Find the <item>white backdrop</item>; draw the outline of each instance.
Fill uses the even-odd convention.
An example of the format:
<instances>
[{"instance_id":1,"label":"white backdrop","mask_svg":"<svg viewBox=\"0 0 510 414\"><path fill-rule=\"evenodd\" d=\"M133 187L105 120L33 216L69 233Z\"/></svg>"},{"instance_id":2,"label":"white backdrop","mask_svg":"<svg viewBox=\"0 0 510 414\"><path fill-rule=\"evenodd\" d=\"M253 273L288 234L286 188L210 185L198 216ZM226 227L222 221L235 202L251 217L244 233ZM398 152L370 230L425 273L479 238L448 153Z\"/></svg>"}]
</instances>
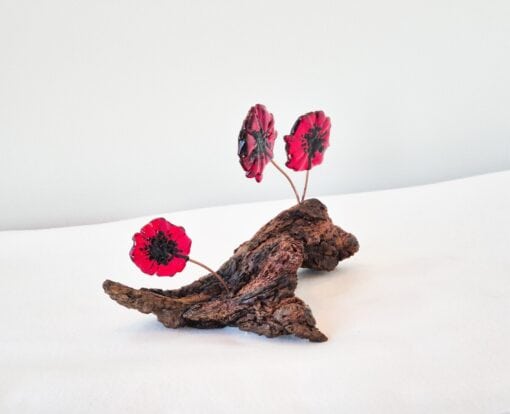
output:
<instances>
[{"instance_id":1,"label":"white backdrop","mask_svg":"<svg viewBox=\"0 0 510 414\"><path fill-rule=\"evenodd\" d=\"M293 197L284 179L268 166L263 183L245 179L236 157L237 133L249 106L261 101L274 113L279 134L275 158L284 163L283 137L299 114L321 108L333 119L331 146L322 165L311 174L311 196L378 189L424 183L510 168L510 2L506 0L410 1L405 0L309 1L67 1L0 1L0 229L32 228L97 222L203 206ZM303 175L295 175L301 187Z\"/></svg>"}]
</instances>

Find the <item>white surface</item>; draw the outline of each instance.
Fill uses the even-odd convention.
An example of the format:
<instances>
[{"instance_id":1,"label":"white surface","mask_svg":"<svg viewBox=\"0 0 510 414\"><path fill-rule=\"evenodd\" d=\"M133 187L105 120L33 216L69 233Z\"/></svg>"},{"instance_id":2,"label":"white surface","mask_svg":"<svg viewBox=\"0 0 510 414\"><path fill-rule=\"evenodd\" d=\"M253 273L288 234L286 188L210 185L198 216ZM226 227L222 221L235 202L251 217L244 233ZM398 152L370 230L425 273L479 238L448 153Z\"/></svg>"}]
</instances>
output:
<instances>
[{"instance_id":1,"label":"white surface","mask_svg":"<svg viewBox=\"0 0 510 414\"><path fill-rule=\"evenodd\" d=\"M231 328L220 330L166 329L152 317L119 306L102 293L101 282L107 277L132 286L177 287L190 282L202 273L191 266L174 279L143 276L128 258L131 237L149 218L99 225L51 230L0 232L0 289L2 293L0 359L0 413L6 413L257 413L501 413L510 411L510 254L510 171L423 187L323 198L335 222L359 237L361 252L330 273L301 272L297 292L311 307L321 330L329 336L329 341L320 345L288 337L271 340ZM168 219L185 226L194 242L192 255L215 267L241 242L250 237L264 222L291 204L287 201L189 211L167 215Z\"/></svg>"},{"instance_id":2,"label":"white surface","mask_svg":"<svg viewBox=\"0 0 510 414\"><path fill-rule=\"evenodd\" d=\"M279 136L275 156L282 164L285 159L282 136L289 131L298 114L322 108L333 118L331 144L324 164L312 172L312 188L316 196L420 184L510 168L510 0L384 0L262 0L126 1L114 0L49 1L0 0L0 226L0 230L91 223L198 207L292 197L286 181L269 166L263 184L247 183L235 157L239 127L250 105L264 102L275 115ZM196 183L206 174L207 186Z\"/></svg>"}]
</instances>

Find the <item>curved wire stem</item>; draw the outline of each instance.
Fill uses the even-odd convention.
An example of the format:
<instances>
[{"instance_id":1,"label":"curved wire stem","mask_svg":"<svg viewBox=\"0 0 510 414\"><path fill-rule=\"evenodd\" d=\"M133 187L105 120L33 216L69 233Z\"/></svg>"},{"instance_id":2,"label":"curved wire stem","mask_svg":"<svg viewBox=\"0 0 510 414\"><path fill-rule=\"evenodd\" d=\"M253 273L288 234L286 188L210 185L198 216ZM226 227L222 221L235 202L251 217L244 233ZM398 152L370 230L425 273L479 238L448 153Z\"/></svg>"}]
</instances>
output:
<instances>
[{"instance_id":1,"label":"curved wire stem","mask_svg":"<svg viewBox=\"0 0 510 414\"><path fill-rule=\"evenodd\" d=\"M302 203L305 199L306 194L308 186L309 176L310 169L306 170L306 175L304 187L302 195L301 201Z\"/></svg>"},{"instance_id":2,"label":"curved wire stem","mask_svg":"<svg viewBox=\"0 0 510 414\"><path fill-rule=\"evenodd\" d=\"M301 203L300 198L300 197L292 180L284 170L272 159L271 158L271 162L277 169L277 170L283 174L290 184L293 190L296 197L297 203L299 204Z\"/></svg>"},{"instance_id":3,"label":"curved wire stem","mask_svg":"<svg viewBox=\"0 0 510 414\"><path fill-rule=\"evenodd\" d=\"M188 257L188 261L200 266L214 275L218 280L226 291L229 296L231 296L231 292L223 278L216 272L206 265L202 263L192 259Z\"/></svg>"}]
</instances>

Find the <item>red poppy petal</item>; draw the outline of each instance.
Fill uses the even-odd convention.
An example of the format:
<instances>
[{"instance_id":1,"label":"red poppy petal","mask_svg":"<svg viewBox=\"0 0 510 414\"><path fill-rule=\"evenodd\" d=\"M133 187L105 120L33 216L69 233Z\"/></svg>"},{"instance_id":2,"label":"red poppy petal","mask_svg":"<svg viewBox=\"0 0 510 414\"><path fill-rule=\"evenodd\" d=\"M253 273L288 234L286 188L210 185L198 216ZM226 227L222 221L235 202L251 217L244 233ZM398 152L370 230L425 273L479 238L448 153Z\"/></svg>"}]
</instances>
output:
<instances>
[{"instance_id":1,"label":"red poppy petal","mask_svg":"<svg viewBox=\"0 0 510 414\"><path fill-rule=\"evenodd\" d=\"M255 107L256 118L257 118L259 126L259 129L267 130L270 123L272 117L264 106L258 103Z\"/></svg>"},{"instance_id":2,"label":"red poppy petal","mask_svg":"<svg viewBox=\"0 0 510 414\"><path fill-rule=\"evenodd\" d=\"M148 259L146 249L148 242L146 238L142 235L140 233L136 233L133 237L134 242L132 247L130 251L130 257L137 266L141 268L147 268L143 265Z\"/></svg>"},{"instance_id":3,"label":"red poppy petal","mask_svg":"<svg viewBox=\"0 0 510 414\"><path fill-rule=\"evenodd\" d=\"M261 176L261 172L257 170L257 166L256 164L252 164L252 165L247 172L246 175L247 178L256 178L259 176ZM260 180L256 180L259 182L260 182Z\"/></svg>"},{"instance_id":4,"label":"red poppy petal","mask_svg":"<svg viewBox=\"0 0 510 414\"><path fill-rule=\"evenodd\" d=\"M181 236L186 234L184 229L183 227L174 225L170 223L168 223L164 231L166 235L170 238L175 241L175 239L181 237Z\"/></svg>"},{"instance_id":5,"label":"red poppy petal","mask_svg":"<svg viewBox=\"0 0 510 414\"><path fill-rule=\"evenodd\" d=\"M309 164L309 160L307 155L303 153L297 156L292 158L287 161L286 166L296 171L303 171L308 169Z\"/></svg>"},{"instance_id":6,"label":"red poppy petal","mask_svg":"<svg viewBox=\"0 0 510 414\"><path fill-rule=\"evenodd\" d=\"M190 251L192 242L190 238L185 235L183 235L183 236L176 240L177 246L181 255L188 255Z\"/></svg>"},{"instance_id":7,"label":"red poppy petal","mask_svg":"<svg viewBox=\"0 0 510 414\"><path fill-rule=\"evenodd\" d=\"M141 258L141 255L146 255L145 247L143 246L139 246L135 244L134 244L131 249L130 252L130 256L134 261L137 259Z\"/></svg>"},{"instance_id":8,"label":"red poppy petal","mask_svg":"<svg viewBox=\"0 0 510 414\"><path fill-rule=\"evenodd\" d=\"M314 114L312 113L310 114L305 115L301 118L300 127L300 131L304 134L306 134L309 130L311 127L312 129L315 124L316 118Z\"/></svg>"},{"instance_id":9,"label":"red poppy petal","mask_svg":"<svg viewBox=\"0 0 510 414\"><path fill-rule=\"evenodd\" d=\"M153 227L156 232L161 231L166 232L171 224L164 218L156 218L151 221Z\"/></svg>"},{"instance_id":10,"label":"red poppy petal","mask_svg":"<svg viewBox=\"0 0 510 414\"><path fill-rule=\"evenodd\" d=\"M137 258L141 255L147 256L147 245L144 245L134 244L130 252L130 256Z\"/></svg>"},{"instance_id":11,"label":"red poppy petal","mask_svg":"<svg viewBox=\"0 0 510 414\"><path fill-rule=\"evenodd\" d=\"M179 272L180 272L185 268L187 261L187 260L179 258L174 258L165 265L160 265L157 270L156 275L159 276L172 276Z\"/></svg>"},{"instance_id":12,"label":"red poppy petal","mask_svg":"<svg viewBox=\"0 0 510 414\"><path fill-rule=\"evenodd\" d=\"M135 247L135 245L138 247L146 247L149 242L148 238L144 236L144 235L140 233L136 233L133 237L132 239Z\"/></svg>"},{"instance_id":13,"label":"red poppy petal","mask_svg":"<svg viewBox=\"0 0 510 414\"><path fill-rule=\"evenodd\" d=\"M247 172L246 176L248 177L250 169L251 163L250 163L247 161L241 161L241 165L243 169L243 170Z\"/></svg>"},{"instance_id":14,"label":"red poppy petal","mask_svg":"<svg viewBox=\"0 0 510 414\"><path fill-rule=\"evenodd\" d=\"M250 111L251 111L247 119L246 126L247 129L251 131L257 131L261 129L261 127L258 116L257 117L256 108L252 107Z\"/></svg>"},{"instance_id":15,"label":"red poppy petal","mask_svg":"<svg viewBox=\"0 0 510 414\"><path fill-rule=\"evenodd\" d=\"M317 111L314 113L315 117L315 125L323 126L322 125L326 117L323 111Z\"/></svg>"},{"instance_id":16,"label":"red poppy petal","mask_svg":"<svg viewBox=\"0 0 510 414\"><path fill-rule=\"evenodd\" d=\"M184 255L188 255L190 251L192 241L191 240L187 235L184 228L175 226L174 227L172 235L174 240L175 241L180 254Z\"/></svg>"},{"instance_id":17,"label":"red poppy petal","mask_svg":"<svg viewBox=\"0 0 510 414\"><path fill-rule=\"evenodd\" d=\"M140 268L142 271L143 272L151 276L155 274L158 268L158 264L154 261L147 261L147 262L143 264Z\"/></svg>"},{"instance_id":18,"label":"red poppy petal","mask_svg":"<svg viewBox=\"0 0 510 414\"><path fill-rule=\"evenodd\" d=\"M157 271L158 265L154 260L151 260L145 256L140 258L136 260L135 264L139 267L142 272L147 274L152 275Z\"/></svg>"},{"instance_id":19,"label":"red poppy petal","mask_svg":"<svg viewBox=\"0 0 510 414\"><path fill-rule=\"evenodd\" d=\"M153 237L156 233L156 231L153 225L153 221L150 222L141 228L143 229L140 230L140 235L141 233L144 237L149 238Z\"/></svg>"},{"instance_id":20,"label":"red poppy petal","mask_svg":"<svg viewBox=\"0 0 510 414\"><path fill-rule=\"evenodd\" d=\"M285 136L286 148L288 159L286 166L296 171L300 171L308 169L308 163L309 165L307 154L303 148L303 140L295 136Z\"/></svg>"},{"instance_id":21,"label":"red poppy petal","mask_svg":"<svg viewBox=\"0 0 510 414\"><path fill-rule=\"evenodd\" d=\"M329 135L331 126L331 122L329 117L326 117L322 123L321 125L321 129L323 132L323 133L327 134L328 139L329 137Z\"/></svg>"}]
</instances>

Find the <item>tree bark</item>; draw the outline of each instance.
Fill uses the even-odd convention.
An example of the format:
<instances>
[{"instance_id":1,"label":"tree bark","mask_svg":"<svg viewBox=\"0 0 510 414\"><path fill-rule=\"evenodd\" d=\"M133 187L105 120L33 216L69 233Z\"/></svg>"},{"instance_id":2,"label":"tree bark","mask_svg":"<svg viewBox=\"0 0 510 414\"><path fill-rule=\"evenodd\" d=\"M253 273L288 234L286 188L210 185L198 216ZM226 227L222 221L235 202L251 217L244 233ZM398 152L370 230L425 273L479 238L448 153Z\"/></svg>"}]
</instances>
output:
<instances>
[{"instance_id":1,"label":"tree bark","mask_svg":"<svg viewBox=\"0 0 510 414\"><path fill-rule=\"evenodd\" d=\"M103 284L104 291L113 299L123 306L145 313L153 313L166 327L177 328L186 326L198 328L217 328L232 326L268 337L273 337L290 334L316 342L326 341L327 337L318 330L310 308L294 294L297 283L297 272L300 267L318 270L332 271L340 261L351 256L358 251L359 246L356 237L333 224L327 213L327 209L319 200L309 199L282 212L266 224L249 240L240 245L234 252L233 256L216 271L222 276L232 292L230 297L211 273L178 290L134 289L107 279Z\"/></svg>"}]
</instances>

